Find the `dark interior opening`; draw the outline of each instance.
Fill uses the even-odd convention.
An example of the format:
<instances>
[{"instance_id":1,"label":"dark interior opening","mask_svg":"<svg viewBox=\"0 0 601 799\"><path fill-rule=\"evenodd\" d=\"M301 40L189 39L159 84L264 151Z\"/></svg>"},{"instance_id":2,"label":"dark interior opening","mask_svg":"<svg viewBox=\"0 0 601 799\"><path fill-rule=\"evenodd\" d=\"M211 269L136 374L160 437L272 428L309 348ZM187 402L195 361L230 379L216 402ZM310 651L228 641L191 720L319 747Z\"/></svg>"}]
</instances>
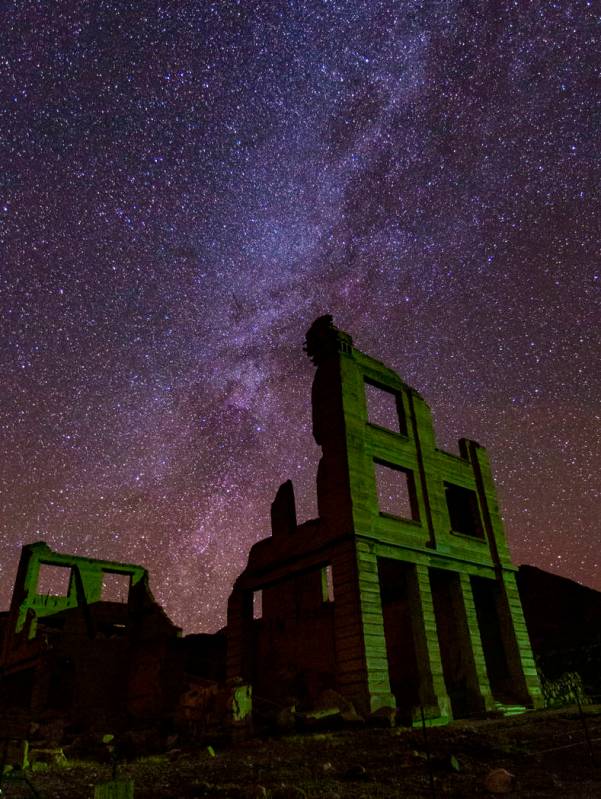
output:
<instances>
[{"instance_id":1,"label":"dark interior opening","mask_svg":"<svg viewBox=\"0 0 601 799\"><path fill-rule=\"evenodd\" d=\"M483 538L484 534L478 504L477 496L474 491L449 483L445 483L445 493L452 531L477 538Z\"/></svg>"},{"instance_id":2,"label":"dark interior opening","mask_svg":"<svg viewBox=\"0 0 601 799\"><path fill-rule=\"evenodd\" d=\"M509 700L513 699L510 676L499 616L498 605L500 597L500 590L495 580L472 576L471 583L478 623L491 690L496 699Z\"/></svg>"},{"instance_id":3,"label":"dark interior opening","mask_svg":"<svg viewBox=\"0 0 601 799\"><path fill-rule=\"evenodd\" d=\"M410 722L412 717L412 709L419 705L419 676L411 618L411 609L409 599L409 582L414 565L386 558L378 558L378 570L389 673L390 686L403 721Z\"/></svg>"},{"instance_id":4,"label":"dark interior opening","mask_svg":"<svg viewBox=\"0 0 601 799\"><path fill-rule=\"evenodd\" d=\"M468 644L464 606L462 600L458 574L443 569L430 569L429 574L441 657L446 688L451 702L454 718L465 717L477 709L470 694L468 682L472 657L471 651L465 651Z\"/></svg>"}]
</instances>

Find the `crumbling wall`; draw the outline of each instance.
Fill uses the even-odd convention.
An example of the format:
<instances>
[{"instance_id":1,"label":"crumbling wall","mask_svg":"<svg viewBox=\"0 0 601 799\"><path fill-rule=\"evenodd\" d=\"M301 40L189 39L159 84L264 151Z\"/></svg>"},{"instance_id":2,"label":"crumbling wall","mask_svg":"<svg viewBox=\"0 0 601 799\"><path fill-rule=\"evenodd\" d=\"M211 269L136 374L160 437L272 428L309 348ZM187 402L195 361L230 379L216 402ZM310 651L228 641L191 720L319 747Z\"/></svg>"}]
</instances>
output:
<instances>
[{"instance_id":1,"label":"crumbling wall","mask_svg":"<svg viewBox=\"0 0 601 799\"><path fill-rule=\"evenodd\" d=\"M306 351L316 367L312 390L313 435L322 452L317 474L318 519L297 526L292 483L282 484L272 507L272 537L257 543L250 552L247 568L236 582L228 607L228 675L252 680L258 699L265 690L268 698L311 696L318 679L306 674L334 676L333 686L364 715L401 706L416 723L422 715L439 724L457 716L493 709L498 704L537 706L543 704L486 450L474 441L461 439L458 456L438 449L430 410L424 399L387 366L354 348L350 335L337 329L328 315L315 320L306 336ZM334 593L331 607L303 607L304 590L294 583L324 565L331 565ZM405 594L396 596L383 572L385 562L398 563L406 579ZM254 598L260 593L264 604L260 620L253 612ZM453 628L453 640L445 634L447 625ZM486 633L493 624L496 636Z\"/></svg>"},{"instance_id":2,"label":"crumbling wall","mask_svg":"<svg viewBox=\"0 0 601 799\"><path fill-rule=\"evenodd\" d=\"M317 697L321 691L334 685L336 670L334 640L334 608L324 591L324 566L293 574L277 583L262 589L261 616L253 620L253 654L252 679L256 701L266 698L286 704L292 699L298 702L309 702Z\"/></svg>"},{"instance_id":3,"label":"crumbling wall","mask_svg":"<svg viewBox=\"0 0 601 799\"><path fill-rule=\"evenodd\" d=\"M125 724L128 718L157 718L176 703L180 691L170 683L174 644L181 630L173 625L150 593L147 571L142 566L86 558L53 552L44 542L23 546L10 609L4 618L1 657L0 706L20 709L34 716L53 714L66 716L72 721L86 725L110 720L113 725ZM69 575L58 591L51 581L45 585L44 567L49 567L51 578L61 578L61 569ZM117 577L116 583L111 586L111 577Z\"/></svg>"}]
</instances>

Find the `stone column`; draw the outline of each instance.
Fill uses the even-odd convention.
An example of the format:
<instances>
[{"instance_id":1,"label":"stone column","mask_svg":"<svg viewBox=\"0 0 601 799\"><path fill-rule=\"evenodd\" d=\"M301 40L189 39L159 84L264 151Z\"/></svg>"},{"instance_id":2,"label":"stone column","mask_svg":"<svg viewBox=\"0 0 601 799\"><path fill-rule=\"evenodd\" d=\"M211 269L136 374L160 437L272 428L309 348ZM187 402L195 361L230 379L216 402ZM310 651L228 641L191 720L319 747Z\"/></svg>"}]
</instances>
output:
<instances>
[{"instance_id":1,"label":"stone column","mask_svg":"<svg viewBox=\"0 0 601 799\"><path fill-rule=\"evenodd\" d=\"M409 600L411 613L413 634L416 657L419 669L419 694L421 706L414 709L414 724L421 724L421 707L427 721L432 724L446 724L452 719L452 715L449 698L446 691L433 602L427 565L417 564L410 571L408 577Z\"/></svg>"},{"instance_id":2,"label":"stone column","mask_svg":"<svg viewBox=\"0 0 601 799\"><path fill-rule=\"evenodd\" d=\"M519 594L513 570L502 569L498 578L500 585L498 608L500 625L512 686L521 702L536 708L544 707L544 701L529 638Z\"/></svg>"},{"instance_id":3,"label":"stone column","mask_svg":"<svg viewBox=\"0 0 601 799\"><path fill-rule=\"evenodd\" d=\"M342 693L353 701L358 711L366 715L382 707L396 707L396 702L390 690L388 667L376 556L369 552L369 545L358 541L357 550L352 546L332 558L334 587L337 682Z\"/></svg>"},{"instance_id":4,"label":"stone column","mask_svg":"<svg viewBox=\"0 0 601 799\"><path fill-rule=\"evenodd\" d=\"M370 711L373 712L383 707L396 707L396 702L390 687L389 668L380 591L380 581L378 571L377 556L370 549L370 545L364 542L357 542L358 581L364 650L367 673L367 685L370 701Z\"/></svg>"},{"instance_id":5,"label":"stone column","mask_svg":"<svg viewBox=\"0 0 601 799\"><path fill-rule=\"evenodd\" d=\"M495 705L488 677L484 653L470 579L467 573L458 574L459 582L458 600L457 605L464 623L459 626L464 628L464 634L458 645L462 646L467 654L468 662L471 667L468 676L468 685L475 712L480 712L494 709Z\"/></svg>"}]
</instances>

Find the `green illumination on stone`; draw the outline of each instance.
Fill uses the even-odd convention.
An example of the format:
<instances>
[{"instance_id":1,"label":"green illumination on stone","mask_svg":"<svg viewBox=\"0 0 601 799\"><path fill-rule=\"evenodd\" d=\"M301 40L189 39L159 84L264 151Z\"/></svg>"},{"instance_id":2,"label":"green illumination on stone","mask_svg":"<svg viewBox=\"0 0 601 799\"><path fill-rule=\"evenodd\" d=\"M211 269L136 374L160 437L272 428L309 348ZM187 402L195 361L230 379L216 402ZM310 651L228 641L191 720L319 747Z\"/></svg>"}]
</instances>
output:
<instances>
[{"instance_id":1,"label":"green illumination on stone","mask_svg":"<svg viewBox=\"0 0 601 799\"><path fill-rule=\"evenodd\" d=\"M292 483L282 485L272 508L272 537L256 544L230 598L228 616L228 674L252 682L257 695L282 699L288 693L310 704L324 688L335 688L365 716L384 708L397 708L400 718L412 723L441 724L452 718L510 707L541 707L542 698L496 497L487 451L473 440L461 439L458 456L438 449L430 409L422 397L386 365L354 348L351 336L336 329L329 315L318 319L307 333L305 350L317 368L312 393L314 439L323 451L317 475L318 518L297 526ZM333 601L324 603L323 569L331 569ZM262 591L262 618L253 620L252 595Z\"/></svg>"}]
</instances>

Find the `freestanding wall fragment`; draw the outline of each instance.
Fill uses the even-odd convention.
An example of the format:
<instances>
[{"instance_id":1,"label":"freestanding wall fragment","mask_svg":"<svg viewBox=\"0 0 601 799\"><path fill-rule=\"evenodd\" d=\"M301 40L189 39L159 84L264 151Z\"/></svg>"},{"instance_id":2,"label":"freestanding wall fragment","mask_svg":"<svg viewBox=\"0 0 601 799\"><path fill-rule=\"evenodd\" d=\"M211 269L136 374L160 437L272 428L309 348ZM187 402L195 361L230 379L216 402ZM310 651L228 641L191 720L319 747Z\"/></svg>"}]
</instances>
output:
<instances>
[{"instance_id":1,"label":"freestanding wall fragment","mask_svg":"<svg viewBox=\"0 0 601 799\"><path fill-rule=\"evenodd\" d=\"M0 656L0 708L17 709L34 717L56 715L83 724L107 722L113 724L132 718L156 718L176 703L179 687L177 682L181 666L176 647L181 630L170 621L150 592L147 570L138 565L107 561L54 552L43 541L23 546L9 613L4 617Z\"/></svg>"},{"instance_id":2,"label":"freestanding wall fragment","mask_svg":"<svg viewBox=\"0 0 601 799\"><path fill-rule=\"evenodd\" d=\"M461 439L459 457L437 449L430 410L422 397L382 363L353 348L351 336L335 328L330 317L320 317L307 333L306 350L317 368L312 393L314 437L323 450L317 474L318 519L297 526L292 483L283 484L272 507L272 537L253 546L246 569L237 580L228 605L228 675L253 683L255 702L294 699L310 702L325 688L335 688L366 714L390 705L410 721L424 716L433 723L507 706L541 707L542 697L500 515L486 451L474 441Z\"/></svg>"}]
</instances>

